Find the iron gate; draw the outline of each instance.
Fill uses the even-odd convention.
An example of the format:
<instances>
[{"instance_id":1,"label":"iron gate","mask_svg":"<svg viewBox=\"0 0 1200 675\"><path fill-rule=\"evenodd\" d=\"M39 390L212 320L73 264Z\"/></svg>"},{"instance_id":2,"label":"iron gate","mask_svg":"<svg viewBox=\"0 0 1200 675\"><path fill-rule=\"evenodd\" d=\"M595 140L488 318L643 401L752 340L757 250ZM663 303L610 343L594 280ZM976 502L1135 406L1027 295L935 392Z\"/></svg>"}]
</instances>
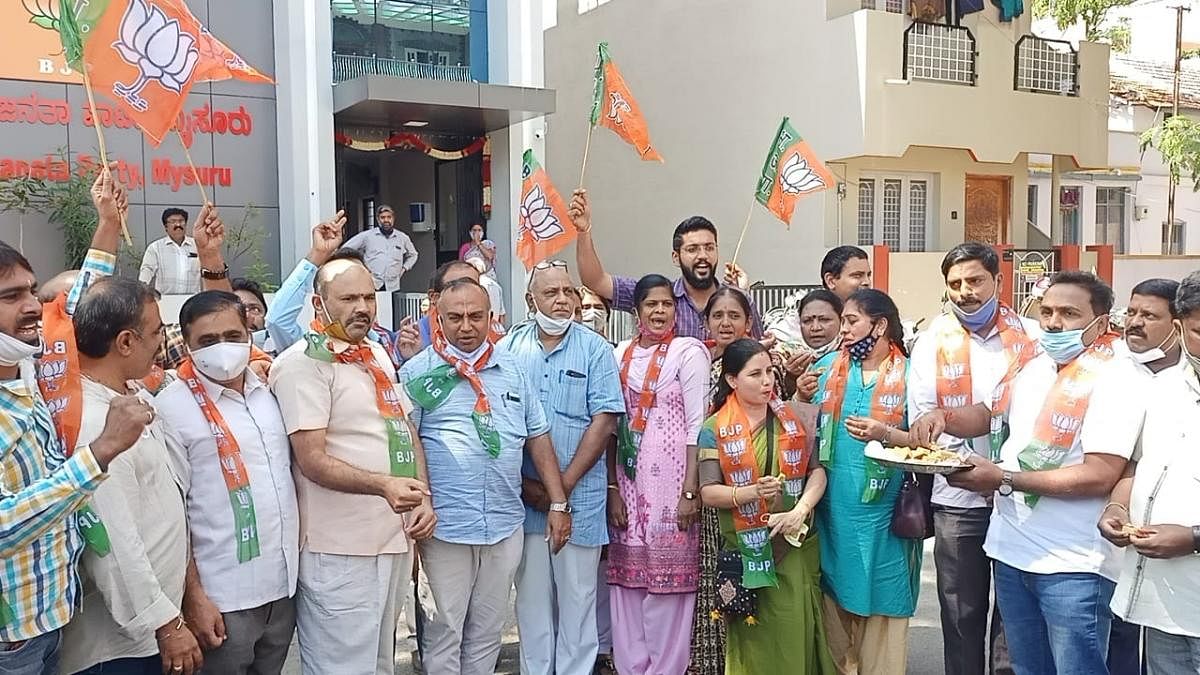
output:
<instances>
[{"instance_id":1,"label":"iron gate","mask_svg":"<svg viewBox=\"0 0 1200 675\"><path fill-rule=\"evenodd\" d=\"M1005 249L1004 254L1005 261L1011 261L1013 278L1012 283L1013 292L1012 307L1024 316L1032 299L1034 286L1040 279L1059 271L1059 261L1057 251L1052 249Z\"/></svg>"}]
</instances>

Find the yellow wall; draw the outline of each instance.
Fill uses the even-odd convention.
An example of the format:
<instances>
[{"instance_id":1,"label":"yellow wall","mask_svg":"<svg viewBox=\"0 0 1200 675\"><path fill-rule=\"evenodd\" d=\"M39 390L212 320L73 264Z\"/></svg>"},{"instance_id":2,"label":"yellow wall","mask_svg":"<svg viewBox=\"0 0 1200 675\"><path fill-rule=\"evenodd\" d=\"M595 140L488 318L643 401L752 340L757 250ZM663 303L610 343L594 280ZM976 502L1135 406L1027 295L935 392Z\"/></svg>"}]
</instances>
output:
<instances>
[{"instance_id":1,"label":"yellow wall","mask_svg":"<svg viewBox=\"0 0 1200 675\"><path fill-rule=\"evenodd\" d=\"M941 300L945 288L944 279L941 274L940 267L945 252L928 252L926 253L892 253L889 257L889 294L899 307L902 318L908 320L926 319L922 328L927 328L932 319L942 312L943 304Z\"/></svg>"}]
</instances>

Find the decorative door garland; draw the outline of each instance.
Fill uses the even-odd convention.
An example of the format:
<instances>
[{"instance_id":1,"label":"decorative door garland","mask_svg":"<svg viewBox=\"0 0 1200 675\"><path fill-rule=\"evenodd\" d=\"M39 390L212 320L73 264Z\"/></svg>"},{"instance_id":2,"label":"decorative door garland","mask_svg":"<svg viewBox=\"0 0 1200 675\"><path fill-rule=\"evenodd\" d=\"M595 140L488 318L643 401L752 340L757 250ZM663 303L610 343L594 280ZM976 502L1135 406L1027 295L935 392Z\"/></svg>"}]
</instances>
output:
<instances>
[{"instance_id":1,"label":"decorative door garland","mask_svg":"<svg viewBox=\"0 0 1200 675\"><path fill-rule=\"evenodd\" d=\"M357 150L373 152L394 149L419 151L434 159L445 161L459 160L477 153L482 153L482 163L483 215L485 219L490 219L492 207L491 164L491 148L490 139L485 136L479 137L460 150L444 150L433 147L418 135L410 133L396 133L382 141L375 141L356 139L343 132L335 132L334 139L337 144Z\"/></svg>"}]
</instances>

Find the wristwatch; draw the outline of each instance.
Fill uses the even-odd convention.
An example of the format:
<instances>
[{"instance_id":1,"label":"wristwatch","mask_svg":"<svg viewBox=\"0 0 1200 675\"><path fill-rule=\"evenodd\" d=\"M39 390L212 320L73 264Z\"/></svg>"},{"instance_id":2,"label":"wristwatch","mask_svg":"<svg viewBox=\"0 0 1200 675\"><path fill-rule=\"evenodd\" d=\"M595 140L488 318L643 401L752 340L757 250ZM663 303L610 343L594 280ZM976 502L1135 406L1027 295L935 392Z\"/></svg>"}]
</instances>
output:
<instances>
[{"instance_id":1,"label":"wristwatch","mask_svg":"<svg viewBox=\"0 0 1200 675\"><path fill-rule=\"evenodd\" d=\"M697 493L690 491L684 491L682 496L687 500L692 501L697 498Z\"/></svg>"},{"instance_id":2,"label":"wristwatch","mask_svg":"<svg viewBox=\"0 0 1200 675\"><path fill-rule=\"evenodd\" d=\"M566 514L572 514L572 509L569 502L557 502L549 504L549 512L558 512Z\"/></svg>"},{"instance_id":3,"label":"wristwatch","mask_svg":"<svg viewBox=\"0 0 1200 675\"><path fill-rule=\"evenodd\" d=\"M1192 530L1194 553L1200 554L1200 525L1196 526L1192 526Z\"/></svg>"},{"instance_id":4,"label":"wristwatch","mask_svg":"<svg viewBox=\"0 0 1200 675\"><path fill-rule=\"evenodd\" d=\"M217 271L201 268L201 277L208 280L218 280L225 279L228 275L229 265L225 264L222 270Z\"/></svg>"},{"instance_id":5,"label":"wristwatch","mask_svg":"<svg viewBox=\"0 0 1200 675\"><path fill-rule=\"evenodd\" d=\"M1012 472L1008 471L1002 471L1002 479L997 491L1002 496L1010 496L1013 492L1013 483L1014 477Z\"/></svg>"}]
</instances>

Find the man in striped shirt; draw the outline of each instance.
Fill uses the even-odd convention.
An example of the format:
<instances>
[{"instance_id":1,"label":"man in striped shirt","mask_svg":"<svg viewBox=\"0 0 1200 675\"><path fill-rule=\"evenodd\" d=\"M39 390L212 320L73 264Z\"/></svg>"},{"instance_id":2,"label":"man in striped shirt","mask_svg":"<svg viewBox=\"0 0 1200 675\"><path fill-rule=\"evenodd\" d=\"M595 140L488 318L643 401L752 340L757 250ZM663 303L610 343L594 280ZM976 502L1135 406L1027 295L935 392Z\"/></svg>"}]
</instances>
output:
<instances>
[{"instance_id":1,"label":"man in striped shirt","mask_svg":"<svg viewBox=\"0 0 1200 675\"><path fill-rule=\"evenodd\" d=\"M35 358L44 350L38 328L43 309L36 296L37 284L30 264L18 251L0 241L0 672L28 675L56 673L61 630L79 603L79 581L74 569L85 545L76 513L99 484L110 461L133 444L152 415L150 407L133 397L121 397L110 413L103 434L93 443L68 457L39 388ZM121 196L108 171L102 171L93 188L93 200L101 217L87 257L65 303L69 315L92 280L112 273L120 228L118 206Z\"/></svg>"}]
</instances>

